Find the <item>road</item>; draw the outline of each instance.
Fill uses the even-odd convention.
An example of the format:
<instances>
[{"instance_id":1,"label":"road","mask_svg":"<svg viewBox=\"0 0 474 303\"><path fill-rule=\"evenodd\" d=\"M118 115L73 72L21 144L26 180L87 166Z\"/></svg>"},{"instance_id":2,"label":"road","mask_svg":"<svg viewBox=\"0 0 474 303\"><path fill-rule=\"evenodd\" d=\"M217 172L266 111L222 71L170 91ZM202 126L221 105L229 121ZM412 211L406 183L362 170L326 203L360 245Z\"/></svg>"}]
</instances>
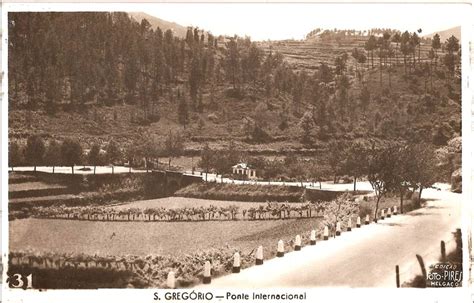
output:
<instances>
[{"instance_id":1,"label":"road","mask_svg":"<svg viewBox=\"0 0 474 303\"><path fill-rule=\"evenodd\" d=\"M267 261L261 266L256 266L243 270L238 274L231 274L213 280L209 286L202 285L198 287L228 288L297 287L396 287L395 278L395 266L400 265L400 277L402 283L411 279L420 271L415 255L419 254L424 257L424 261L427 266L436 262L440 254L440 240L446 241L447 253L456 246L451 233L461 226L461 195L449 192L449 185L438 185L442 190L429 189L422 192L425 199L435 199L428 202L427 207L407 214L392 217L349 232L345 232L339 237L325 241L320 241L314 246L303 247L301 251L288 253L282 258L275 258Z\"/></svg>"},{"instance_id":2,"label":"road","mask_svg":"<svg viewBox=\"0 0 474 303\"><path fill-rule=\"evenodd\" d=\"M82 174L80 175L94 174L94 166L84 166L80 166L74 166L74 174ZM71 174L72 170L70 166L66 167L67 166L58 166L54 168L56 174ZM112 173L112 166L96 166L96 174L108 174ZM129 173L130 170L129 167L121 166L113 166L114 173ZM34 170L34 167L30 166L24 166L20 167L15 167L14 170L16 172L30 172ZM37 171L42 172L52 173L53 168L50 166L37 166ZM145 170L135 169L132 168L131 173L142 173L146 172ZM9 167L9 171L12 171L11 167ZM84 167L88 170L83 170Z\"/></svg>"},{"instance_id":3,"label":"road","mask_svg":"<svg viewBox=\"0 0 474 303\"><path fill-rule=\"evenodd\" d=\"M335 184L332 182L321 182L321 189L319 183L305 182L264 181L258 180L237 180L229 178L224 178L220 175L209 173L207 177L208 182L243 184L268 185L289 186L296 186L301 187L302 185L308 188L338 191L353 191L353 183L341 184ZM74 173L84 175L94 174L93 166L74 166ZM96 166L96 174L108 174L112 173L112 166ZM55 173L60 174L71 174L71 167L57 166L55 169ZM372 189L368 182L357 182L357 190L371 191ZM130 168L125 166L114 166L114 173L118 174L123 173L130 173ZM14 167L14 172L30 172L34 170L33 166ZM51 166L37 166L37 171L42 172L52 173L53 169ZM203 180L206 180L205 173L195 171L194 174L189 171L183 173L187 175L201 176ZM147 170L131 168L132 173L145 173ZM8 171L12 171L11 166ZM87 170L82 169L85 167Z\"/></svg>"},{"instance_id":4,"label":"road","mask_svg":"<svg viewBox=\"0 0 474 303\"><path fill-rule=\"evenodd\" d=\"M297 181L290 182L286 181L273 181L251 180L239 180L228 178L224 178L220 175L209 173L207 176L207 182L242 184L265 185L292 186L303 187L312 189L316 189L338 191L353 191L353 182L342 184L344 183L337 184L332 183L334 182L321 182L321 187L319 182ZM372 188L368 182L357 182L356 189L366 191L372 191ZM195 171L194 173L187 171L183 174L187 175L202 176L202 180L206 180L206 175L207 174Z\"/></svg>"}]
</instances>

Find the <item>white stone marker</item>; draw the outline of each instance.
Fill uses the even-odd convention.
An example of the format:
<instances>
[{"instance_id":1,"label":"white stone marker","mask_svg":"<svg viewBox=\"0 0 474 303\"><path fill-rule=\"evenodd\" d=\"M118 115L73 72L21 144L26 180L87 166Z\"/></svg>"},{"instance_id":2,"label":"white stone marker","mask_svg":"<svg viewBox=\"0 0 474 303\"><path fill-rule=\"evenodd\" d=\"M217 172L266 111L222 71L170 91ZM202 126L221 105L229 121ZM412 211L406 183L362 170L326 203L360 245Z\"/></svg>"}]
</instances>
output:
<instances>
[{"instance_id":1,"label":"white stone marker","mask_svg":"<svg viewBox=\"0 0 474 303\"><path fill-rule=\"evenodd\" d=\"M328 226L325 226L324 231L323 238L324 240L328 240L329 236L329 231Z\"/></svg>"},{"instance_id":2,"label":"white stone marker","mask_svg":"<svg viewBox=\"0 0 474 303\"><path fill-rule=\"evenodd\" d=\"M256 265L262 265L263 263L263 246L260 245L257 249L256 254Z\"/></svg>"},{"instance_id":3,"label":"white stone marker","mask_svg":"<svg viewBox=\"0 0 474 303\"><path fill-rule=\"evenodd\" d=\"M277 253L277 257L283 257L285 252L284 251L284 245L283 240L279 240L278 242Z\"/></svg>"},{"instance_id":4,"label":"white stone marker","mask_svg":"<svg viewBox=\"0 0 474 303\"><path fill-rule=\"evenodd\" d=\"M203 283L206 284L210 284L211 282L211 266L210 261L206 261L204 265L204 272Z\"/></svg>"},{"instance_id":5,"label":"white stone marker","mask_svg":"<svg viewBox=\"0 0 474 303\"><path fill-rule=\"evenodd\" d=\"M300 235L297 235L295 238L295 243L294 250L296 251L300 251L301 249L301 239Z\"/></svg>"},{"instance_id":6,"label":"white stone marker","mask_svg":"<svg viewBox=\"0 0 474 303\"><path fill-rule=\"evenodd\" d=\"M167 287L172 289L176 288L175 273L172 271L168 273L167 280L167 284L166 282Z\"/></svg>"},{"instance_id":7,"label":"white stone marker","mask_svg":"<svg viewBox=\"0 0 474 303\"><path fill-rule=\"evenodd\" d=\"M315 230L311 230L310 239L310 245L315 245L316 243L316 232Z\"/></svg>"},{"instance_id":8,"label":"white stone marker","mask_svg":"<svg viewBox=\"0 0 474 303\"><path fill-rule=\"evenodd\" d=\"M240 271L240 256L239 252L235 252L233 258L233 266L232 273L239 273Z\"/></svg>"}]
</instances>

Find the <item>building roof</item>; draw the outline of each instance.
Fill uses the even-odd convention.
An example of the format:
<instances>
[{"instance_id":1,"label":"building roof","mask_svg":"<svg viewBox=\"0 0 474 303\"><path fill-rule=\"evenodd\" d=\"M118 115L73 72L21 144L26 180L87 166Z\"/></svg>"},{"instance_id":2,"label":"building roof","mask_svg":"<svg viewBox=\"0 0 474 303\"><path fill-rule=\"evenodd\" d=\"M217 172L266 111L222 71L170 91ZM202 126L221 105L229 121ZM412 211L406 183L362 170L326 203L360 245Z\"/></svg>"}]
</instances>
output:
<instances>
[{"instance_id":1,"label":"building roof","mask_svg":"<svg viewBox=\"0 0 474 303\"><path fill-rule=\"evenodd\" d=\"M246 163L239 163L233 166L232 167L232 168L245 169L252 169L252 167Z\"/></svg>"}]
</instances>

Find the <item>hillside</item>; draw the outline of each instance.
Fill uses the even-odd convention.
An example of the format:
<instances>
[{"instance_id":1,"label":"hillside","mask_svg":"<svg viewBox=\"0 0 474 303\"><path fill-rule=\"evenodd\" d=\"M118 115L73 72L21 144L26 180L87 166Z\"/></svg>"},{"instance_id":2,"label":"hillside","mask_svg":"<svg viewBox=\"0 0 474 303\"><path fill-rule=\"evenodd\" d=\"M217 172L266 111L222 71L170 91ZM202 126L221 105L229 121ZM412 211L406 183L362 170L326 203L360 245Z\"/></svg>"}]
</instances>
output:
<instances>
[{"instance_id":1,"label":"hillside","mask_svg":"<svg viewBox=\"0 0 474 303\"><path fill-rule=\"evenodd\" d=\"M455 27L441 31L436 32L428 34L429 35L424 35L424 37L431 38L436 34L437 34L440 36L440 40L443 41L444 41L453 35L459 40L461 40L461 28L462 27L459 26Z\"/></svg>"},{"instance_id":2,"label":"hillside","mask_svg":"<svg viewBox=\"0 0 474 303\"><path fill-rule=\"evenodd\" d=\"M187 39L172 36L161 36L152 28L144 28L124 14L89 13L80 17L89 21L88 30L74 34L76 20L66 17L71 27L65 26L62 17L50 20L48 30L56 32L53 36L21 25L27 15L17 12L15 27L10 28L9 62L10 86L9 139L24 146L29 135L37 134L48 140L74 138L87 150L94 142L104 146L113 138L123 148L152 141L161 147L170 133L182 135L185 155L198 155L206 143L213 149L223 149L232 139L238 149L254 155L278 156L295 154L323 155L329 142L336 140L374 140L400 141L411 140L442 146L450 139L460 135L461 125L459 62L455 54L438 51L439 61L427 58L429 46L423 43L404 59L396 44L392 42L390 55L358 64L351 53L355 47L370 57L364 50L365 38L357 38L340 41L285 41L252 43L249 39L240 38L217 42L211 35L206 37L190 32ZM50 48L32 47L36 53L26 52L22 45L42 43L45 39ZM451 55L454 64L446 67L441 57ZM30 18L30 22L38 22L38 28L46 20ZM72 36L67 44L60 38ZM329 68L321 70L322 62ZM96 44L97 38L105 43Z\"/></svg>"},{"instance_id":3,"label":"hillside","mask_svg":"<svg viewBox=\"0 0 474 303\"><path fill-rule=\"evenodd\" d=\"M186 36L187 29L186 27L176 23L167 21L150 15L142 12L130 12L129 15L138 22L140 23L143 19L146 19L151 25L154 30L158 27L165 31L169 29L173 31L174 35L183 38Z\"/></svg>"}]
</instances>

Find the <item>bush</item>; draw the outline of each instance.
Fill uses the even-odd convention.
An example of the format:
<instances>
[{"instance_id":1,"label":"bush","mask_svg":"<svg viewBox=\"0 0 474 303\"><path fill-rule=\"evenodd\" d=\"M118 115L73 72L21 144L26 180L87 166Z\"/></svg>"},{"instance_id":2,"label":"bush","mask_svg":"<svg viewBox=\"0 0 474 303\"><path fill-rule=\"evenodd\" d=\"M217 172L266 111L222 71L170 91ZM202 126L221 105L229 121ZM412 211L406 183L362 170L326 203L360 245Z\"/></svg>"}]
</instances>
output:
<instances>
[{"instance_id":1,"label":"bush","mask_svg":"<svg viewBox=\"0 0 474 303\"><path fill-rule=\"evenodd\" d=\"M371 216L373 215L373 211L370 205L363 203L364 204L360 204L359 209L359 215L361 218L361 220L365 220L364 219L367 215Z\"/></svg>"},{"instance_id":2,"label":"bush","mask_svg":"<svg viewBox=\"0 0 474 303\"><path fill-rule=\"evenodd\" d=\"M345 184L349 184L353 182L353 178L349 176L346 175L340 178L341 181L342 179L342 183Z\"/></svg>"},{"instance_id":3,"label":"bush","mask_svg":"<svg viewBox=\"0 0 474 303\"><path fill-rule=\"evenodd\" d=\"M179 190L174 194L178 196L205 199L256 202L264 202L268 201L285 202L300 202L300 199L305 189L300 187L292 186L264 185L244 185L213 183L201 183L197 184L192 184ZM335 199L341 192L317 190L312 190L306 189L306 199L310 201L329 201Z\"/></svg>"}]
</instances>

